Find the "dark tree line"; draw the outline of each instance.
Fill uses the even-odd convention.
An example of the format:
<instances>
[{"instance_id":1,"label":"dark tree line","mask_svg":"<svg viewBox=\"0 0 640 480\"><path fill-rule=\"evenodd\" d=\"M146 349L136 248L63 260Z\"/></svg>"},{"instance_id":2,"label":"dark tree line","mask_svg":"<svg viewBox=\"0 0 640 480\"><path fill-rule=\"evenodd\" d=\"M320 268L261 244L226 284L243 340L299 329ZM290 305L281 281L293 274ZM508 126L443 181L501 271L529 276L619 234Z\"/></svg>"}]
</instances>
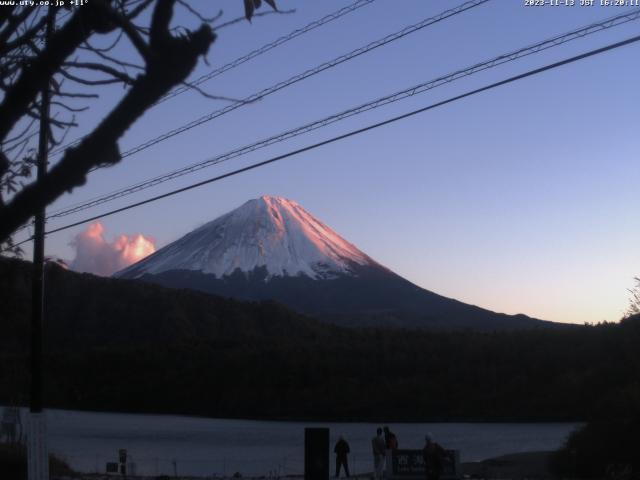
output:
<instances>
[{"instance_id":1,"label":"dark tree line","mask_svg":"<svg viewBox=\"0 0 640 480\"><path fill-rule=\"evenodd\" d=\"M634 411L640 403L640 319L636 316L620 323L486 333L469 331L369 330L337 328L299 315L273 302L240 302L186 290L174 290L140 282L106 279L52 268L48 270L47 391L50 406L84 409L182 413L221 417L399 421L435 420L446 421L532 421L608 419L612 414ZM26 350L29 286L29 270L25 263L3 261L0 288L13 294L0 300L0 315L8 333L0 338L0 403L27 391Z\"/></svg>"}]
</instances>

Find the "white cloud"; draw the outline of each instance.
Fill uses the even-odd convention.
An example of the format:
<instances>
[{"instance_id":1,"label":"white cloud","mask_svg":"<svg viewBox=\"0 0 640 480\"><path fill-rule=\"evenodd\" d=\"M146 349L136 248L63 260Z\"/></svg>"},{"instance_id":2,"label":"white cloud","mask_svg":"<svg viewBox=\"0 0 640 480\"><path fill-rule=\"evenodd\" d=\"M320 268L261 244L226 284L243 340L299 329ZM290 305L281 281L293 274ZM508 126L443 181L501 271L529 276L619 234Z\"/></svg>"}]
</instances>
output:
<instances>
[{"instance_id":1,"label":"white cloud","mask_svg":"<svg viewBox=\"0 0 640 480\"><path fill-rule=\"evenodd\" d=\"M104 235L104 227L99 221L90 225L82 232L77 235L71 245L75 250L75 257L70 265L71 269L80 272L87 272L103 276L108 276L140 260L153 253L156 249L154 240L141 234L131 235L120 235L112 242L106 241Z\"/></svg>"}]
</instances>

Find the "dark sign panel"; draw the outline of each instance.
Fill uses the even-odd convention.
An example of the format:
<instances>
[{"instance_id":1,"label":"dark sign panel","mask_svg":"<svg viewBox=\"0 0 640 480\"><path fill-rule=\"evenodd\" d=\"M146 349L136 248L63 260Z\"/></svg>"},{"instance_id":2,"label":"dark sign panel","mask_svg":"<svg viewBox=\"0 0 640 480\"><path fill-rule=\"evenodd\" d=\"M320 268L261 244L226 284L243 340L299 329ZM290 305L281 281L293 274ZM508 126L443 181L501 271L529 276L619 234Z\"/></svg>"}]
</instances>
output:
<instances>
[{"instance_id":1,"label":"dark sign panel","mask_svg":"<svg viewBox=\"0 0 640 480\"><path fill-rule=\"evenodd\" d=\"M396 450L392 452L392 470L394 476L424 476L425 472L424 460L422 455L422 451L418 450Z\"/></svg>"},{"instance_id":2,"label":"dark sign panel","mask_svg":"<svg viewBox=\"0 0 640 480\"><path fill-rule=\"evenodd\" d=\"M304 476L305 480L327 480L329 477L329 428L305 428L305 457Z\"/></svg>"},{"instance_id":3,"label":"dark sign panel","mask_svg":"<svg viewBox=\"0 0 640 480\"><path fill-rule=\"evenodd\" d=\"M416 477L425 478L425 465L422 450L396 450L391 453L392 473L392 477ZM452 450L445 450L446 454L443 465L442 477L455 478L458 476L456 471L457 463L456 451Z\"/></svg>"}]
</instances>

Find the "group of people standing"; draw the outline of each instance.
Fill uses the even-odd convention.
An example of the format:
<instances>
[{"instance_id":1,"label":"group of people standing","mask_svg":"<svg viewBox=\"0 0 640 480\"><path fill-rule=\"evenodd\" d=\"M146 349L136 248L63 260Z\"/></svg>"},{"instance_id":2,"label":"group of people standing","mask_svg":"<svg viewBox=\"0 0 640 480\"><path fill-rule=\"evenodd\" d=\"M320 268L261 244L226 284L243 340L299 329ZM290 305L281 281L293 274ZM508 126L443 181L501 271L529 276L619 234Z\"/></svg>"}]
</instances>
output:
<instances>
[{"instance_id":1,"label":"group of people standing","mask_svg":"<svg viewBox=\"0 0 640 480\"><path fill-rule=\"evenodd\" d=\"M384 428L377 428L376 435L371 441L373 456L374 480L382 480L386 465L387 452L397 450L399 445L397 437L386 425ZM434 441L431 434L425 435L425 445L422 452L425 468L426 480L439 480L441 474L446 453L442 447ZM348 455L351 451L348 443L342 435L334 446L334 452L336 455L336 471L335 478L339 477L341 468L345 470L346 478L350 476L348 464Z\"/></svg>"},{"instance_id":2,"label":"group of people standing","mask_svg":"<svg viewBox=\"0 0 640 480\"><path fill-rule=\"evenodd\" d=\"M381 480L384 472L386 461L386 454L387 450L393 451L398 449L398 440L395 434L386 426L383 428L378 428L375 436L372 440L372 445L374 465L374 480Z\"/></svg>"}]
</instances>

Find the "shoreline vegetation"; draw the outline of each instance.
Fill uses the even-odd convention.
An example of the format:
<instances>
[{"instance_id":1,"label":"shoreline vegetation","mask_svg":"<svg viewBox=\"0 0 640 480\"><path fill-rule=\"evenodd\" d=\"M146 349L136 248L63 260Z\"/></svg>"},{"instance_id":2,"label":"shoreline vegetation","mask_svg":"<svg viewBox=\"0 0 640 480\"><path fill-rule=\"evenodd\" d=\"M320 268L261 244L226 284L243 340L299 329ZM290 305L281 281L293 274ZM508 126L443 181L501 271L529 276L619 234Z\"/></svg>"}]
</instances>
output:
<instances>
[{"instance_id":1,"label":"shoreline vegetation","mask_svg":"<svg viewBox=\"0 0 640 480\"><path fill-rule=\"evenodd\" d=\"M609 418L613 413L637 410L640 400L640 316L619 323L495 332L341 328L302 316L274 302L244 302L187 290L174 290L138 281L103 278L71 272L52 265L47 270L47 321L45 329L45 389L48 408L271 420L409 422L579 422ZM0 258L0 289L6 293L0 305L0 318L5 319L5 334L0 337L0 404L22 404L28 395L27 361L30 299L30 263Z\"/></svg>"},{"instance_id":2,"label":"shoreline vegetation","mask_svg":"<svg viewBox=\"0 0 640 480\"><path fill-rule=\"evenodd\" d=\"M14 444L0 443L0 477L9 480L27 480L27 454L26 447L21 444ZM49 460L50 477L55 478L61 478L70 477L77 475L64 460L50 453Z\"/></svg>"}]
</instances>

